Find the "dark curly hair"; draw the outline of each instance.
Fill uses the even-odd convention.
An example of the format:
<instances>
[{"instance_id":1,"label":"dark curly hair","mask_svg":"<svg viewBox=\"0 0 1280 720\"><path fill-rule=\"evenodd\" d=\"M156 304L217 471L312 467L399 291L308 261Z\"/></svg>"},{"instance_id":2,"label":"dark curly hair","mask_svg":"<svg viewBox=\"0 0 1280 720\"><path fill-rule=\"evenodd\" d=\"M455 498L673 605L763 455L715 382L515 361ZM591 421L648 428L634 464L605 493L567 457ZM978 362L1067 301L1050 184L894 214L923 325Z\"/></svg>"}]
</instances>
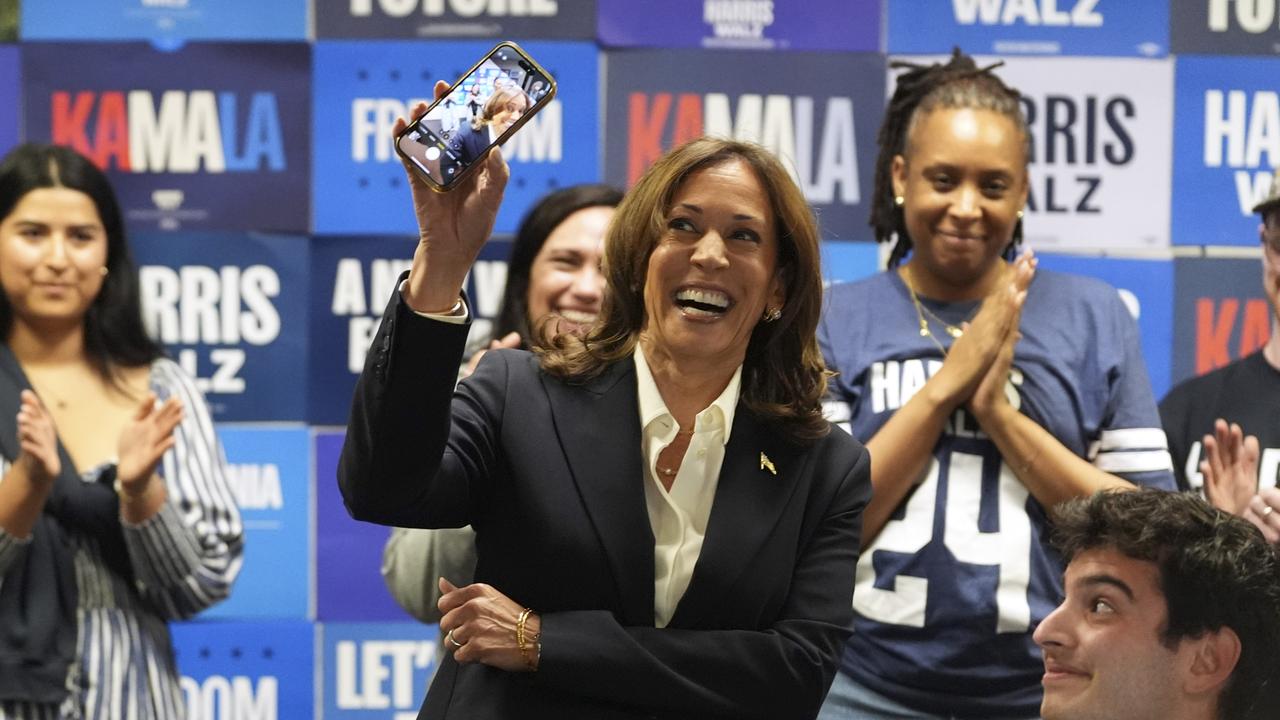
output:
<instances>
[{"instance_id":1,"label":"dark curly hair","mask_svg":"<svg viewBox=\"0 0 1280 720\"><path fill-rule=\"evenodd\" d=\"M1280 695L1280 667L1273 656L1280 643L1280 554L1250 522L1214 508L1196 495L1148 489L1130 491L1108 491L1057 505L1053 542L1067 561L1083 551L1106 548L1157 566L1169 616L1160 640L1171 649L1183 638L1195 638L1228 626L1238 637L1242 646L1239 660L1219 700L1220 719L1249 720L1274 717L1276 700Z\"/></svg>"},{"instance_id":2,"label":"dark curly hair","mask_svg":"<svg viewBox=\"0 0 1280 720\"><path fill-rule=\"evenodd\" d=\"M937 108L965 108L990 110L1012 119L1028 144L1028 159L1030 134L1020 102L1020 93L1004 84L992 71L1003 62L979 69L972 57L963 54L957 47L946 64L921 65L899 60L890 64L893 69L908 69L897 77L895 91L888 104L877 140L879 149L874 172L874 191L870 220L877 242L896 241L888 261L888 267L897 267L912 248L912 241L907 231L902 208L896 205L892 177L894 156L909 156L908 139L919 118ZM1022 221L1018 220L1010 243L1004 251L1004 258L1011 261L1022 238Z\"/></svg>"}]
</instances>

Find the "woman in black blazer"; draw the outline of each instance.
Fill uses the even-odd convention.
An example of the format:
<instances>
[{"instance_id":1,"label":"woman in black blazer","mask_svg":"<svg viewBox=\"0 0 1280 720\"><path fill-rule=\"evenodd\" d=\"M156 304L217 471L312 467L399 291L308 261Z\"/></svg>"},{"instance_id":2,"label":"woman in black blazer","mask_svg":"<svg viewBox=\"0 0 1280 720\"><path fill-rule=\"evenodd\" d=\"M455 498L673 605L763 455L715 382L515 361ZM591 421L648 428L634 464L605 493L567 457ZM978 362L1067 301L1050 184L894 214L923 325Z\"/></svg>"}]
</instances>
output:
<instances>
[{"instance_id":1,"label":"woman in black blazer","mask_svg":"<svg viewBox=\"0 0 1280 720\"><path fill-rule=\"evenodd\" d=\"M477 532L476 583L457 589L442 579L441 632L451 654L434 676L420 718L768 718L814 718L849 630L861 514L869 496L869 460L864 448L821 418L826 373L814 337L822 293L817 226L799 190L776 159L757 146L702 138L674 150L655 163L619 206L606 239L605 266L609 287L600 322L582 338L567 333L539 354L493 350L453 392L471 313L459 288L494 223L509 170L498 152L452 193L434 194L409 170L421 235L412 267L385 312L356 391L338 477L349 511L358 519L405 527L455 527L471 523Z\"/></svg>"}]
</instances>

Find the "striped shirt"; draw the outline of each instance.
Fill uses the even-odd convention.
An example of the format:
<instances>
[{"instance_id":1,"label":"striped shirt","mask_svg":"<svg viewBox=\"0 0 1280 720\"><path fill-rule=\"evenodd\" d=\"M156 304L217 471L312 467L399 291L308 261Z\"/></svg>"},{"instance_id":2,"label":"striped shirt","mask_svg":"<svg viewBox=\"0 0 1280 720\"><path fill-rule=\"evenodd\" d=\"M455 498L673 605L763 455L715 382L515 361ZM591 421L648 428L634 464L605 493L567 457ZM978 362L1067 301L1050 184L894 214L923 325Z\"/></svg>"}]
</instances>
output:
<instances>
[{"instance_id":1,"label":"striped shirt","mask_svg":"<svg viewBox=\"0 0 1280 720\"><path fill-rule=\"evenodd\" d=\"M185 408L184 419L174 432L175 446L163 456L160 472L167 485L168 501L155 516L138 525L124 524L124 539L134 575L132 583L106 567L96 538L66 528L73 551L78 591L78 655L67 677L68 697L60 707L0 701L0 720L166 720L186 717L167 621L188 618L226 597L241 566L243 537L240 515L224 472L225 462L206 405L194 382L172 360L160 359L151 364L150 386L160 402L175 395ZM30 539L16 539L0 528L0 580L30 544ZM109 466L100 466L82 474L84 482L95 482ZM0 457L0 478L8 471L11 459Z\"/></svg>"}]
</instances>

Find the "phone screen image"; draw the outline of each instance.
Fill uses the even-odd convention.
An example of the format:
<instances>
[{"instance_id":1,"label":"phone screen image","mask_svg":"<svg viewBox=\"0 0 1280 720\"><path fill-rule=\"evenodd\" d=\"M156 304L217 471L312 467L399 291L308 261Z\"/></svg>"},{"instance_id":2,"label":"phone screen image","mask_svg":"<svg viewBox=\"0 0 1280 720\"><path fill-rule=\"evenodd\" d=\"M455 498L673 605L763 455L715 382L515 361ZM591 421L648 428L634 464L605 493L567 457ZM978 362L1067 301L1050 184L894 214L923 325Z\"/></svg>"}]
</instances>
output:
<instances>
[{"instance_id":1,"label":"phone screen image","mask_svg":"<svg viewBox=\"0 0 1280 720\"><path fill-rule=\"evenodd\" d=\"M411 161L437 189L448 189L461 178L473 164L483 158L488 149L509 137L520 124L550 102L554 92L554 82L550 76L513 44L503 42L492 51L442 98L433 103L424 116L410 125L396 140L397 151Z\"/></svg>"}]
</instances>

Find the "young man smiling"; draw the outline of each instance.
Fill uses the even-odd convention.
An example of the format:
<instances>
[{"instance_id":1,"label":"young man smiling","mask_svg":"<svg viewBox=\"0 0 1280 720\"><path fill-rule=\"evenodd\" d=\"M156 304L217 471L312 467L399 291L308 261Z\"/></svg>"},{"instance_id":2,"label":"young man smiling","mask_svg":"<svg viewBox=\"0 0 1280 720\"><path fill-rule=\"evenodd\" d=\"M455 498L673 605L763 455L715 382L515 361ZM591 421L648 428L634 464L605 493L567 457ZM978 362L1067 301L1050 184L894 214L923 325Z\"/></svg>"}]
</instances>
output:
<instances>
[{"instance_id":1,"label":"young man smiling","mask_svg":"<svg viewBox=\"0 0 1280 720\"><path fill-rule=\"evenodd\" d=\"M1093 720L1107 718L1167 720L1247 720L1276 717L1280 709L1280 665L1273 656L1280 645L1280 558L1255 527L1189 494L1141 490L1129 492L1104 492L1057 506L1054 539L1068 563L1065 578L1066 600L1038 626L1034 636L1044 653L1044 696L1041 710L1044 720Z\"/></svg>"}]
</instances>

